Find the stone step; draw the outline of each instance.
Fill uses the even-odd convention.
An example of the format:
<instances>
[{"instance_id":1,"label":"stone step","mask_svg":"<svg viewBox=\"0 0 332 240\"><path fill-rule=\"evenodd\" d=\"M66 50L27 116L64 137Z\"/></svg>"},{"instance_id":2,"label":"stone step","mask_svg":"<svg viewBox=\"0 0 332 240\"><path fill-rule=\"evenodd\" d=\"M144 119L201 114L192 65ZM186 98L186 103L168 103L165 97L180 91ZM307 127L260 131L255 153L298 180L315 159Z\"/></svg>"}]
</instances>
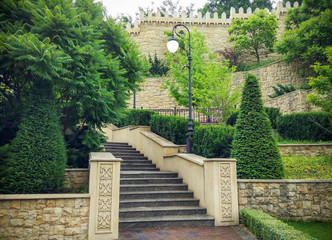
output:
<instances>
[{"instance_id":1,"label":"stone step","mask_svg":"<svg viewBox=\"0 0 332 240\"><path fill-rule=\"evenodd\" d=\"M144 156L144 155L137 151L133 152L135 151L130 152L132 151L128 152L130 151L127 152L119 150L121 151L115 151L111 149L111 150L108 151L111 152L114 156L120 157L125 156ZM105 149L107 151L109 150Z\"/></svg>"},{"instance_id":2,"label":"stone step","mask_svg":"<svg viewBox=\"0 0 332 240\"><path fill-rule=\"evenodd\" d=\"M147 160L149 159L143 156L121 156L113 155L117 158L122 158L122 160Z\"/></svg>"},{"instance_id":3,"label":"stone step","mask_svg":"<svg viewBox=\"0 0 332 240\"><path fill-rule=\"evenodd\" d=\"M145 164L149 163L147 164L152 164L152 161L150 160L123 160L122 159L121 164L125 164L129 163L127 164L135 163L139 164L140 163Z\"/></svg>"},{"instance_id":4,"label":"stone step","mask_svg":"<svg viewBox=\"0 0 332 240\"><path fill-rule=\"evenodd\" d=\"M126 178L177 178L178 176L178 174L177 173L169 172L157 172L153 173L149 172L133 172L127 171L129 172L121 172L120 177L121 179Z\"/></svg>"},{"instance_id":5,"label":"stone step","mask_svg":"<svg viewBox=\"0 0 332 240\"><path fill-rule=\"evenodd\" d=\"M133 185L135 184L127 185L123 185L123 183L120 187L120 192L134 192L157 191L172 191L170 190L181 191L188 190L188 185L186 184L156 184L138 185Z\"/></svg>"},{"instance_id":6,"label":"stone step","mask_svg":"<svg viewBox=\"0 0 332 240\"><path fill-rule=\"evenodd\" d=\"M127 162L123 163L122 161L121 163L121 167L131 167L136 168L134 167L140 168L144 167L149 168L156 168L156 164L148 163L141 163L129 162L129 163Z\"/></svg>"},{"instance_id":7,"label":"stone step","mask_svg":"<svg viewBox=\"0 0 332 240\"><path fill-rule=\"evenodd\" d=\"M120 200L125 199L151 199L149 198L156 199L175 198L188 198L193 197L193 192L187 191L148 191L144 192L120 192Z\"/></svg>"},{"instance_id":8,"label":"stone step","mask_svg":"<svg viewBox=\"0 0 332 240\"><path fill-rule=\"evenodd\" d=\"M181 227L195 227L210 226L214 226L214 218L209 216L203 215L194 215L192 216L168 216L158 217L160 216L155 217L133 218L120 219L119 224L119 229L132 229L153 228L158 228Z\"/></svg>"},{"instance_id":9,"label":"stone step","mask_svg":"<svg viewBox=\"0 0 332 240\"><path fill-rule=\"evenodd\" d=\"M120 209L120 213L119 216L121 221L121 219L130 218L134 218L141 217L139 218L151 217L160 216L160 217L164 216L191 215L202 215L206 214L207 210L205 208L192 206L169 206L167 207L150 207L128 208L124 208Z\"/></svg>"},{"instance_id":10,"label":"stone step","mask_svg":"<svg viewBox=\"0 0 332 240\"><path fill-rule=\"evenodd\" d=\"M124 179L120 179L120 184L126 184L124 185L133 184L167 184L182 183L182 178L122 178Z\"/></svg>"},{"instance_id":11,"label":"stone step","mask_svg":"<svg viewBox=\"0 0 332 240\"><path fill-rule=\"evenodd\" d=\"M155 172L157 172L161 169L157 168L142 168L144 167L140 168L136 168L124 167L123 169L121 165L121 171L135 171L139 172L144 171Z\"/></svg>"},{"instance_id":12,"label":"stone step","mask_svg":"<svg viewBox=\"0 0 332 240\"><path fill-rule=\"evenodd\" d=\"M199 201L198 199L190 198L178 198L174 199L138 199L130 200L132 199L121 200L120 203L120 209L125 208L132 208L147 207L151 207L172 206L199 206Z\"/></svg>"}]
</instances>

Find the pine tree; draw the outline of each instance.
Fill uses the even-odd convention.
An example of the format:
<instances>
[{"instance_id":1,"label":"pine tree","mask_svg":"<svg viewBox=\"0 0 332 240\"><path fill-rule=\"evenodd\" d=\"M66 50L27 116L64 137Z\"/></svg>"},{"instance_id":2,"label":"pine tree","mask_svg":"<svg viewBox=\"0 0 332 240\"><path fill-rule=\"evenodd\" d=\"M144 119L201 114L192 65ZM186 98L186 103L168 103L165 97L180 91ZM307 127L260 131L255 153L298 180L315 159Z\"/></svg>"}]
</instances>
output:
<instances>
[{"instance_id":1,"label":"pine tree","mask_svg":"<svg viewBox=\"0 0 332 240\"><path fill-rule=\"evenodd\" d=\"M4 177L0 182L3 187L0 191L6 193L40 193L57 192L61 190L64 180L64 172L66 165L67 156L63 137L60 128L58 111L56 111L54 95L52 91L52 86L48 80L37 80L30 90L31 91L23 109L22 120L19 126L19 130L11 145L12 151L9 156Z\"/></svg>"},{"instance_id":2,"label":"pine tree","mask_svg":"<svg viewBox=\"0 0 332 240\"><path fill-rule=\"evenodd\" d=\"M263 103L261 97L262 96L258 80L256 76L252 74L248 74L245 79L239 116L237 120L235 133L232 148L231 157L237 159L237 170L238 178L245 179L279 179L284 176L282 163L280 153L275 140L272 136L272 129L271 124L266 114L263 109Z\"/></svg>"}]
</instances>

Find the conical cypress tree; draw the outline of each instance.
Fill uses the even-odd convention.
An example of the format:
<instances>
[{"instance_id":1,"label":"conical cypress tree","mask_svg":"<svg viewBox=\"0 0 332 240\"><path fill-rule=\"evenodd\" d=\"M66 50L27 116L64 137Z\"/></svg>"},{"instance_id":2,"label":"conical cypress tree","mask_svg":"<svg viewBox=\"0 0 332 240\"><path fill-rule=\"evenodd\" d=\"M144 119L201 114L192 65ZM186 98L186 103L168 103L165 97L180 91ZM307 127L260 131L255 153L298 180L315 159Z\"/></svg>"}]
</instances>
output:
<instances>
[{"instance_id":1,"label":"conical cypress tree","mask_svg":"<svg viewBox=\"0 0 332 240\"><path fill-rule=\"evenodd\" d=\"M55 99L52 90L52 86L49 81L41 80L37 80L30 90L30 95L27 99L23 112L22 119L18 132L12 143L12 148L7 165L6 176L0 181L3 188L0 192L9 193L39 193L56 192L62 189L64 181L64 173L67 157L64 142L59 123L59 115L55 106Z\"/></svg>"},{"instance_id":2,"label":"conical cypress tree","mask_svg":"<svg viewBox=\"0 0 332 240\"><path fill-rule=\"evenodd\" d=\"M263 103L261 97L261 92L257 77L252 74L248 74L245 79L245 84L243 89L242 100L239 114L236 125L236 129L232 146L231 157L237 159L237 172L238 178L245 179L279 179L283 177L284 173L280 153L275 140L272 136L272 129L270 121L265 113L263 109Z\"/></svg>"}]
</instances>

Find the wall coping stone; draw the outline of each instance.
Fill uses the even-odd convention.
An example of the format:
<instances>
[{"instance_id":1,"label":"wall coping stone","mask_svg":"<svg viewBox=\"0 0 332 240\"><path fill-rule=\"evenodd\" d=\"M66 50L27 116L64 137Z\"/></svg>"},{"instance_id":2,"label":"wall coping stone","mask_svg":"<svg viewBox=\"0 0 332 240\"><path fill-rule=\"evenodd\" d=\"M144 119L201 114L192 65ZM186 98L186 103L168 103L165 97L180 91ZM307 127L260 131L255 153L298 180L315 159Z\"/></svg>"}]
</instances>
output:
<instances>
[{"instance_id":1,"label":"wall coping stone","mask_svg":"<svg viewBox=\"0 0 332 240\"><path fill-rule=\"evenodd\" d=\"M80 172L84 171L85 172L89 172L89 168L67 168L66 167L65 172L71 171L72 172Z\"/></svg>"},{"instance_id":2,"label":"wall coping stone","mask_svg":"<svg viewBox=\"0 0 332 240\"><path fill-rule=\"evenodd\" d=\"M140 131L140 135L141 134L145 136L155 142L161 146L165 148L178 148L178 145L175 144L163 138L162 138L156 134L152 132L148 131Z\"/></svg>"},{"instance_id":3,"label":"wall coping stone","mask_svg":"<svg viewBox=\"0 0 332 240\"><path fill-rule=\"evenodd\" d=\"M270 179L237 179L237 182L244 182L253 183L332 183L332 179L278 179L274 180Z\"/></svg>"},{"instance_id":4,"label":"wall coping stone","mask_svg":"<svg viewBox=\"0 0 332 240\"><path fill-rule=\"evenodd\" d=\"M183 159L198 165L202 166L204 165L204 161L207 159L203 157L195 154L179 153L178 154L166 156L163 157L165 158L169 158L177 156Z\"/></svg>"},{"instance_id":5,"label":"wall coping stone","mask_svg":"<svg viewBox=\"0 0 332 240\"><path fill-rule=\"evenodd\" d=\"M88 193L86 194L10 194L0 195L0 200L29 200L50 199L65 199L90 198L90 194Z\"/></svg>"},{"instance_id":6,"label":"wall coping stone","mask_svg":"<svg viewBox=\"0 0 332 240\"><path fill-rule=\"evenodd\" d=\"M228 158L213 158L209 159L205 159L204 162L225 162L223 161L228 162L237 162L237 161L236 159Z\"/></svg>"},{"instance_id":7,"label":"wall coping stone","mask_svg":"<svg viewBox=\"0 0 332 240\"><path fill-rule=\"evenodd\" d=\"M277 146L284 147L291 147L296 146L294 147L298 146L300 147L301 146L332 146L332 143L314 144L316 143L312 144L280 144Z\"/></svg>"}]
</instances>

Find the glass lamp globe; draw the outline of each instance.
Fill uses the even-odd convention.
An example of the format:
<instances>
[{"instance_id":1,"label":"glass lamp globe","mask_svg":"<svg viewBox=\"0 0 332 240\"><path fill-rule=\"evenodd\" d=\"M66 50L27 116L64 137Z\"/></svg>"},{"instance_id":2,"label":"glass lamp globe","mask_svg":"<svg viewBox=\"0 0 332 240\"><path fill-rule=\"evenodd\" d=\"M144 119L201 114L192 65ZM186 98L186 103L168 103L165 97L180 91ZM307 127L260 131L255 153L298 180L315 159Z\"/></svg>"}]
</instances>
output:
<instances>
[{"instance_id":1,"label":"glass lamp globe","mask_svg":"<svg viewBox=\"0 0 332 240\"><path fill-rule=\"evenodd\" d=\"M167 46L168 50L172 53L175 53L177 50L179 46L179 44L175 38L174 37L173 35L169 41L168 40Z\"/></svg>"}]
</instances>

